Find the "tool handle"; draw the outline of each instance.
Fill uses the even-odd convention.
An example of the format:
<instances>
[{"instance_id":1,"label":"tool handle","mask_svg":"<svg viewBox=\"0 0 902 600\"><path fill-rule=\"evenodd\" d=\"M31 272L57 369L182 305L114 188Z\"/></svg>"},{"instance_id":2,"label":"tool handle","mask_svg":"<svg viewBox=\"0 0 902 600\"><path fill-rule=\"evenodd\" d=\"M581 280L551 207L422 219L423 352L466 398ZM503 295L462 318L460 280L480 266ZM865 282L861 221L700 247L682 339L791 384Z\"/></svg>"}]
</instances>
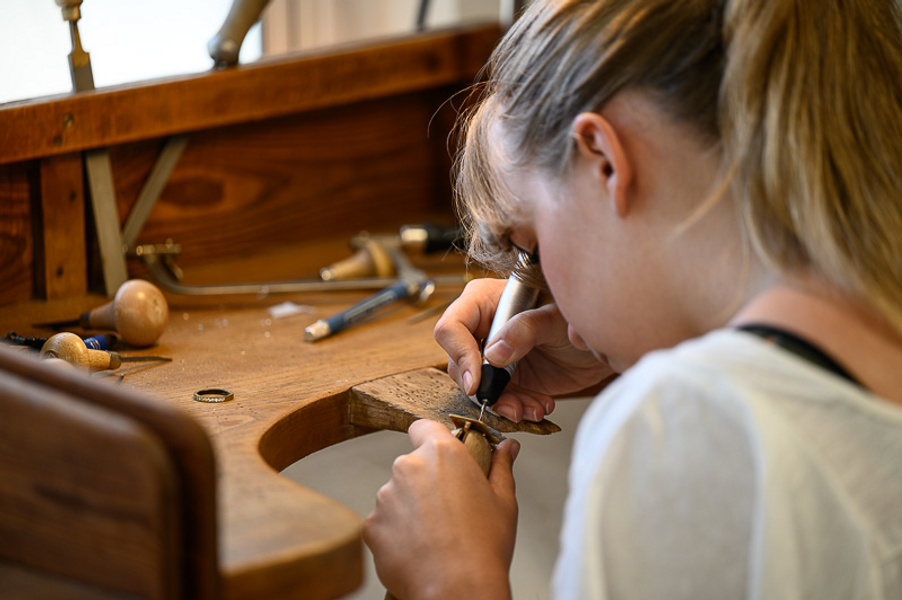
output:
<instances>
[{"instance_id":1,"label":"tool handle","mask_svg":"<svg viewBox=\"0 0 902 600\"><path fill-rule=\"evenodd\" d=\"M362 320L378 309L399 300L406 298L411 295L410 286L407 282L400 281L385 288L345 310L326 320L334 333Z\"/></svg>"},{"instance_id":2,"label":"tool handle","mask_svg":"<svg viewBox=\"0 0 902 600\"><path fill-rule=\"evenodd\" d=\"M379 242L373 239L365 240L363 247L352 256L337 262L320 270L320 278L326 281L366 277L387 277L392 275L395 270L391 256L386 248Z\"/></svg>"},{"instance_id":3,"label":"tool handle","mask_svg":"<svg viewBox=\"0 0 902 600\"><path fill-rule=\"evenodd\" d=\"M42 348L40 353L43 358L59 358L78 366L84 367L91 371L95 371L118 368L121 363L120 357L117 353L98 350L92 350L87 348L83 340L78 336L72 333L61 333L50 337Z\"/></svg>"},{"instance_id":4,"label":"tool handle","mask_svg":"<svg viewBox=\"0 0 902 600\"><path fill-rule=\"evenodd\" d=\"M55 0L57 6L59 6L62 10L63 19L67 21L77 21L81 18L80 11L80 6L84 0Z\"/></svg>"},{"instance_id":5,"label":"tool handle","mask_svg":"<svg viewBox=\"0 0 902 600\"><path fill-rule=\"evenodd\" d=\"M487 339L487 343L492 340L508 321L518 314L535 306L538 300L539 290L525 283L515 271L508 279L498 304ZM476 393L476 398L490 406L495 404L510 380L516 365L516 361L505 367L496 367L483 360L480 383Z\"/></svg>"},{"instance_id":6,"label":"tool handle","mask_svg":"<svg viewBox=\"0 0 902 600\"><path fill-rule=\"evenodd\" d=\"M229 66L237 64L242 43L249 30L259 18L269 0L234 0L226 20L220 30L208 43L208 51L217 66Z\"/></svg>"},{"instance_id":7,"label":"tool handle","mask_svg":"<svg viewBox=\"0 0 902 600\"><path fill-rule=\"evenodd\" d=\"M305 341L313 342L341 331L364 319L376 310L389 304L412 295L412 285L408 282L401 280L387 287L359 302L351 307L325 319L319 320L305 329Z\"/></svg>"},{"instance_id":8,"label":"tool handle","mask_svg":"<svg viewBox=\"0 0 902 600\"><path fill-rule=\"evenodd\" d=\"M425 223L418 225L407 225L401 227L400 234L402 246L408 249L421 251L427 254L439 251L446 251L454 247L455 242L462 239L463 235L461 228L457 226L442 226L431 223Z\"/></svg>"},{"instance_id":9,"label":"tool handle","mask_svg":"<svg viewBox=\"0 0 902 600\"><path fill-rule=\"evenodd\" d=\"M487 477L491 464L493 451L489 442L484 435L472 431L465 434L461 441L473 456L483 473Z\"/></svg>"},{"instance_id":10,"label":"tool handle","mask_svg":"<svg viewBox=\"0 0 902 600\"><path fill-rule=\"evenodd\" d=\"M167 302L161 291L156 286L145 280L134 279L125 282L117 291L113 300L82 315L80 320L82 328L117 331L124 342L132 346L139 347L150 346L159 339L168 324L169 311Z\"/></svg>"}]
</instances>

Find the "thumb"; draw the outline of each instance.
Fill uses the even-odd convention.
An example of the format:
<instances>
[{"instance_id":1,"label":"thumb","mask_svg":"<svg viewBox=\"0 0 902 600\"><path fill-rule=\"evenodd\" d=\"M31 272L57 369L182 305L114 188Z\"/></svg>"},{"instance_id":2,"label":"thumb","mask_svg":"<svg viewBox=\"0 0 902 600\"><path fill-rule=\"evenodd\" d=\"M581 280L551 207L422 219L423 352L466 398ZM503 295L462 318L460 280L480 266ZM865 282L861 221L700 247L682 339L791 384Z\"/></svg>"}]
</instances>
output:
<instances>
[{"instance_id":1,"label":"thumb","mask_svg":"<svg viewBox=\"0 0 902 600\"><path fill-rule=\"evenodd\" d=\"M492 454L492 462L490 467L488 479L490 484L497 494L504 497L510 501L514 501L515 495L515 483L512 470L514 462L520 450L520 443L512 439L507 439L502 442Z\"/></svg>"},{"instance_id":2,"label":"thumb","mask_svg":"<svg viewBox=\"0 0 902 600\"><path fill-rule=\"evenodd\" d=\"M537 346L552 343L560 343L562 338L566 340L566 324L555 304L548 304L535 309L525 311L512 317L487 344L484 350L484 356L493 366L504 367L522 358Z\"/></svg>"}]
</instances>

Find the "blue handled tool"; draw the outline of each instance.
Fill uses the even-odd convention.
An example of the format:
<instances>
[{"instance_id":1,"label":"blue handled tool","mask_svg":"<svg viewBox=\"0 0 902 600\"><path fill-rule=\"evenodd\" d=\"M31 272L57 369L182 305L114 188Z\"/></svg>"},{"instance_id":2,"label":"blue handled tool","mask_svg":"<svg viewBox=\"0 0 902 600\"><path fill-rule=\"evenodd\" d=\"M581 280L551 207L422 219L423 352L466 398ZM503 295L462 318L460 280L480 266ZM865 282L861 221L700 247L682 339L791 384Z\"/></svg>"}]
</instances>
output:
<instances>
[{"instance_id":1,"label":"blue handled tool","mask_svg":"<svg viewBox=\"0 0 902 600\"><path fill-rule=\"evenodd\" d=\"M431 295L435 288L434 282L430 280L424 272L412 266L400 248L388 248L399 276L399 280L349 308L327 318L318 320L305 329L304 340L308 342L315 342L352 326L362 321L378 309L399 300L407 298L415 298L419 301L423 301Z\"/></svg>"}]
</instances>

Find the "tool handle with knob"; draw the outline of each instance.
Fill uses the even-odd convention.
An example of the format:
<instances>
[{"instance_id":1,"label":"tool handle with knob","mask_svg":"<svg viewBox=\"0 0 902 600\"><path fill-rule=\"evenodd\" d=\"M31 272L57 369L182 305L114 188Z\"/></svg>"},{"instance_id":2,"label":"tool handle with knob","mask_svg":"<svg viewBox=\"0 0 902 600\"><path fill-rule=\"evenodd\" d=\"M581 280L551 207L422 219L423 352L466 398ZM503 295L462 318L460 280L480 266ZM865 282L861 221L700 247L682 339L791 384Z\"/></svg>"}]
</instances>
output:
<instances>
[{"instance_id":1,"label":"tool handle with knob","mask_svg":"<svg viewBox=\"0 0 902 600\"><path fill-rule=\"evenodd\" d=\"M85 329L93 329L117 331L124 342L134 347L144 347L152 345L162 334L168 323L169 311L167 302L161 291L151 283L143 280L129 280L120 286L113 300L81 315L77 320L37 323L33 326L57 329L79 326Z\"/></svg>"},{"instance_id":2,"label":"tool handle with knob","mask_svg":"<svg viewBox=\"0 0 902 600\"><path fill-rule=\"evenodd\" d=\"M320 277L325 281L366 277L388 277L394 274L395 268L388 250L378 240L370 239L364 242L362 247L352 256L332 264L320 270Z\"/></svg>"},{"instance_id":3,"label":"tool handle with knob","mask_svg":"<svg viewBox=\"0 0 902 600\"><path fill-rule=\"evenodd\" d=\"M132 346L141 347L150 346L159 339L168 323L169 311L165 298L158 288L147 281L135 279L127 281L120 287L112 301L83 314L79 320L81 326L86 329L112 330L118 332L123 341Z\"/></svg>"},{"instance_id":4,"label":"tool handle with knob","mask_svg":"<svg viewBox=\"0 0 902 600\"><path fill-rule=\"evenodd\" d=\"M118 353L99 350L88 349L83 340L77 335L73 333L60 333L50 337L42 348L40 353L42 358L58 358L75 365L83 367L91 371L95 371L118 368L121 363L121 358Z\"/></svg>"}]
</instances>

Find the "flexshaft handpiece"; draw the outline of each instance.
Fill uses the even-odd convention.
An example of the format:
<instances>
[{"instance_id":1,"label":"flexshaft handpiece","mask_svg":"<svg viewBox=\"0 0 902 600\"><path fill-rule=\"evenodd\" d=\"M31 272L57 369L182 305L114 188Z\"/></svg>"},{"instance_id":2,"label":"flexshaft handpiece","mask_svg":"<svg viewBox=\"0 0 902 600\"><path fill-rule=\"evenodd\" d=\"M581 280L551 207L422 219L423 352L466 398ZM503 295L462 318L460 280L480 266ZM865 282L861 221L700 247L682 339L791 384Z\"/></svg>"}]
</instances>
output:
<instances>
[{"instance_id":1,"label":"flexshaft handpiece","mask_svg":"<svg viewBox=\"0 0 902 600\"><path fill-rule=\"evenodd\" d=\"M508 279L497 307L487 339L491 341L502 327L513 317L521 312L535 307L539 294L539 290L526 284L522 278L521 271L528 267L537 263L537 259L521 252L519 262ZM495 367L484 360L482 365L480 383L476 392L476 399L484 406L491 406L496 403L510 379L516 366L516 361L504 367Z\"/></svg>"}]
</instances>

